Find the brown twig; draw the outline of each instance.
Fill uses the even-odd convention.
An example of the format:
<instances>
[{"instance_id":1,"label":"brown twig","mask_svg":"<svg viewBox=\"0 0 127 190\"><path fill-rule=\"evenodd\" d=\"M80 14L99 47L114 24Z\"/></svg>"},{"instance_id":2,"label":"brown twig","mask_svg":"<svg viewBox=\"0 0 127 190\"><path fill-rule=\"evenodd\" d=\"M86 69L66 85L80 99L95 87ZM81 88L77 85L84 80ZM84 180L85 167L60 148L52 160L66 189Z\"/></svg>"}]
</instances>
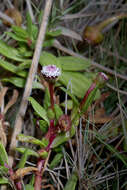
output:
<instances>
[{"instance_id":1,"label":"brown twig","mask_svg":"<svg viewBox=\"0 0 127 190\"><path fill-rule=\"evenodd\" d=\"M40 56L44 40L46 30L48 22L48 19L50 12L53 0L48 0L46 1L46 5L45 7L42 21L38 37L32 62L29 72L25 88L23 96L19 110L19 111L16 118L14 129L12 136L12 140L10 144L9 155L9 165L12 166L13 164L14 159L14 155L13 152L16 147L17 143L17 139L16 138L19 133L21 133L22 129L24 115L25 115L28 103L28 97L30 96L32 89L32 85L35 75L37 71L38 63Z\"/></svg>"}]
</instances>

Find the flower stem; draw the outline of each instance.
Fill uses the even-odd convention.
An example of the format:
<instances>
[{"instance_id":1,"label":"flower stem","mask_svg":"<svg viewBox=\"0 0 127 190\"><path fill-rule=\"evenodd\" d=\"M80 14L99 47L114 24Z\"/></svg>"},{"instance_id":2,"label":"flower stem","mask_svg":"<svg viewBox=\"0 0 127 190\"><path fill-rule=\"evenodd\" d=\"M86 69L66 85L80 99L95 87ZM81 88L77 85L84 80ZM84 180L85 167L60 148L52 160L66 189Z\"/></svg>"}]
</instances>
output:
<instances>
[{"instance_id":1,"label":"flower stem","mask_svg":"<svg viewBox=\"0 0 127 190\"><path fill-rule=\"evenodd\" d=\"M83 99L80 104L80 108L81 110L86 101L88 97L88 96L93 90L96 86L96 85L95 81L94 83L92 83L90 87L87 91Z\"/></svg>"},{"instance_id":2,"label":"flower stem","mask_svg":"<svg viewBox=\"0 0 127 190\"><path fill-rule=\"evenodd\" d=\"M35 190L41 190L42 177L42 173L43 169L46 159L40 158L39 157L37 164L38 171L36 173L35 180L35 184L34 186ZM50 124L47 134L46 133L45 137L49 142L48 146L45 148L46 151L49 152L51 148L51 145L56 136L56 132L54 124L54 120L50 120ZM39 149L39 153L40 153L45 149L43 147L40 151Z\"/></svg>"},{"instance_id":3,"label":"flower stem","mask_svg":"<svg viewBox=\"0 0 127 190\"><path fill-rule=\"evenodd\" d=\"M53 111L54 108L54 84L49 82L49 87L50 97L51 107Z\"/></svg>"}]
</instances>

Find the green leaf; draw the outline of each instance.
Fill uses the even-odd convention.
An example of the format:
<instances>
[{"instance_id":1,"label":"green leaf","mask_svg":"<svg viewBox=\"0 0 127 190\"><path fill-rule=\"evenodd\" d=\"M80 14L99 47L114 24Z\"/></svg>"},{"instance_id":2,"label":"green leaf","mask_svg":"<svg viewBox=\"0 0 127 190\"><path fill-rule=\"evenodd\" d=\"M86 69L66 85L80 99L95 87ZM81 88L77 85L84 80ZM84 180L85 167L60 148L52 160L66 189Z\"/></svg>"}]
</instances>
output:
<instances>
[{"instance_id":1,"label":"green leaf","mask_svg":"<svg viewBox=\"0 0 127 190\"><path fill-rule=\"evenodd\" d=\"M61 65L63 71L79 71L84 70L89 67L90 67L91 63L90 60L87 60L87 61L81 58L72 56L60 56L62 57L58 57L59 62Z\"/></svg>"},{"instance_id":2,"label":"green leaf","mask_svg":"<svg viewBox=\"0 0 127 190\"><path fill-rule=\"evenodd\" d=\"M62 34L62 33L61 29L59 29L52 31L48 31L46 32L46 36L52 37L56 37Z\"/></svg>"},{"instance_id":3,"label":"green leaf","mask_svg":"<svg viewBox=\"0 0 127 190\"><path fill-rule=\"evenodd\" d=\"M24 153L26 150L27 148L27 153L30 157L31 156L39 157L38 153L33 150L29 148L19 147L18 146L15 150L23 154L24 154Z\"/></svg>"},{"instance_id":4,"label":"green leaf","mask_svg":"<svg viewBox=\"0 0 127 190\"><path fill-rule=\"evenodd\" d=\"M48 39L50 40L45 40L43 44L43 47L52 47L54 43L54 39Z\"/></svg>"},{"instance_id":5,"label":"green leaf","mask_svg":"<svg viewBox=\"0 0 127 190\"><path fill-rule=\"evenodd\" d=\"M0 177L0 182L1 186L3 184L9 184L9 180L6 178L2 177L1 179Z\"/></svg>"},{"instance_id":6,"label":"green leaf","mask_svg":"<svg viewBox=\"0 0 127 190\"><path fill-rule=\"evenodd\" d=\"M33 186L29 184L28 184L26 185L25 186L25 190L34 190L34 186Z\"/></svg>"},{"instance_id":7,"label":"green leaf","mask_svg":"<svg viewBox=\"0 0 127 190\"><path fill-rule=\"evenodd\" d=\"M21 38L25 39L29 38L29 35L26 30L18 26L14 25L13 24L12 29L17 36Z\"/></svg>"},{"instance_id":8,"label":"green leaf","mask_svg":"<svg viewBox=\"0 0 127 190\"><path fill-rule=\"evenodd\" d=\"M73 173L69 179L63 190L75 190L77 184L78 178L77 174L78 173L74 172Z\"/></svg>"},{"instance_id":9,"label":"green leaf","mask_svg":"<svg viewBox=\"0 0 127 190\"><path fill-rule=\"evenodd\" d=\"M27 31L31 39L32 35L32 21L31 17L29 13L28 12L26 17L27 19Z\"/></svg>"},{"instance_id":10,"label":"green leaf","mask_svg":"<svg viewBox=\"0 0 127 190\"><path fill-rule=\"evenodd\" d=\"M48 119L46 110L33 98L31 97L30 96L28 100L31 102L33 108L42 119L44 119L49 125L49 120Z\"/></svg>"},{"instance_id":11,"label":"green leaf","mask_svg":"<svg viewBox=\"0 0 127 190\"><path fill-rule=\"evenodd\" d=\"M48 145L44 143L46 142L36 139L36 138L31 136L27 136L23 134L19 134L17 137L18 140L22 142L26 142L34 144L39 145L42 147L44 147Z\"/></svg>"},{"instance_id":12,"label":"green leaf","mask_svg":"<svg viewBox=\"0 0 127 190\"><path fill-rule=\"evenodd\" d=\"M0 60L0 67L4 68L6 70L16 74L22 77L26 77L27 75L28 74L24 71L22 71L18 72L17 70L18 66L16 66L8 62L1 59Z\"/></svg>"},{"instance_id":13,"label":"green leaf","mask_svg":"<svg viewBox=\"0 0 127 190\"><path fill-rule=\"evenodd\" d=\"M8 173L8 168L4 167L5 166L0 166L0 174L3 175Z\"/></svg>"},{"instance_id":14,"label":"green leaf","mask_svg":"<svg viewBox=\"0 0 127 190\"><path fill-rule=\"evenodd\" d=\"M51 169L55 168L60 162L63 157L63 154L61 153L57 153L50 164L49 167Z\"/></svg>"},{"instance_id":15,"label":"green leaf","mask_svg":"<svg viewBox=\"0 0 127 190\"><path fill-rule=\"evenodd\" d=\"M7 82L11 83L17 87L22 88L24 88L26 81L24 78L15 77L12 77L8 78L3 78L2 80L3 82Z\"/></svg>"},{"instance_id":16,"label":"green leaf","mask_svg":"<svg viewBox=\"0 0 127 190\"><path fill-rule=\"evenodd\" d=\"M43 52L40 57L40 61L39 61L42 66L49 65L55 65L60 68L61 67L57 58L58 57L56 57L52 54L51 53Z\"/></svg>"},{"instance_id":17,"label":"green leaf","mask_svg":"<svg viewBox=\"0 0 127 190\"><path fill-rule=\"evenodd\" d=\"M73 124L70 131L66 133L62 133L57 136L54 140L51 146L51 148L55 148L62 144L66 142L72 137L74 136L75 132L75 127Z\"/></svg>"},{"instance_id":18,"label":"green leaf","mask_svg":"<svg viewBox=\"0 0 127 190\"><path fill-rule=\"evenodd\" d=\"M45 146L46 148L48 146L49 142L47 138L43 137L41 141L42 141L42 142Z\"/></svg>"},{"instance_id":19,"label":"green leaf","mask_svg":"<svg viewBox=\"0 0 127 190\"><path fill-rule=\"evenodd\" d=\"M69 132L65 133L62 133L57 136L54 140L51 146L51 148L55 148L64 143L65 142L66 142L70 139L70 135L66 134Z\"/></svg>"},{"instance_id":20,"label":"green leaf","mask_svg":"<svg viewBox=\"0 0 127 190\"><path fill-rule=\"evenodd\" d=\"M6 32L7 35L13 39L19 42L23 42L27 43L27 39L25 37L25 39L21 37L20 37L15 34L11 32Z\"/></svg>"},{"instance_id":21,"label":"green leaf","mask_svg":"<svg viewBox=\"0 0 127 190\"><path fill-rule=\"evenodd\" d=\"M67 100L67 108L68 110L72 110L73 106L73 101L71 100ZM66 104L65 106L65 102L61 103L60 105L65 108Z\"/></svg>"},{"instance_id":22,"label":"green leaf","mask_svg":"<svg viewBox=\"0 0 127 190\"><path fill-rule=\"evenodd\" d=\"M0 163L3 167L5 163L8 164L8 156L6 151L5 148L1 142L0 143Z\"/></svg>"},{"instance_id":23,"label":"green leaf","mask_svg":"<svg viewBox=\"0 0 127 190\"><path fill-rule=\"evenodd\" d=\"M17 66L16 69L17 73L19 71L21 71L30 67L32 60L30 60L25 62L24 62Z\"/></svg>"},{"instance_id":24,"label":"green leaf","mask_svg":"<svg viewBox=\"0 0 127 190\"><path fill-rule=\"evenodd\" d=\"M23 47L19 47L19 49L18 47L19 53L22 57L27 58L27 60L24 61L27 63L31 63L33 61L29 59L29 61L28 58L31 58L33 56L33 52L29 50L28 49Z\"/></svg>"},{"instance_id":25,"label":"green leaf","mask_svg":"<svg viewBox=\"0 0 127 190\"><path fill-rule=\"evenodd\" d=\"M62 110L58 104L55 104L54 107L55 114L56 116L57 121L62 114L63 116L63 111Z\"/></svg>"},{"instance_id":26,"label":"green leaf","mask_svg":"<svg viewBox=\"0 0 127 190\"><path fill-rule=\"evenodd\" d=\"M45 90L44 101L43 105L46 111L50 106L51 104L50 101L50 95L48 87L46 87Z\"/></svg>"},{"instance_id":27,"label":"green leaf","mask_svg":"<svg viewBox=\"0 0 127 190\"><path fill-rule=\"evenodd\" d=\"M38 27L37 26L33 24L32 27L32 36L33 40L37 41L36 40L38 35Z\"/></svg>"},{"instance_id":28,"label":"green leaf","mask_svg":"<svg viewBox=\"0 0 127 190\"><path fill-rule=\"evenodd\" d=\"M39 126L42 132L45 133L47 132L48 128L48 123L44 120L39 120Z\"/></svg>"},{"instance_id":29,"label":"green leaf","mask_svg":"<svg viewBox=\"0 0 127 190\"><path fill-rule=\"evenodd\" d=\"M33 81L33 83L32 88L35 89L39 89L44 90L44 86L39 82Z\"/></svg>"},{"instance_id":30,"label":"green leaf","mask_svg":"<svg viewBox=\"0 0 127 190\"><path fill-rule=\"evenodd\" d=\"M22 156L23 157L21 157L18 165L17 168L24 168L25 165L29 155L29 154L27 147Z\"/></svg>"},{"instance_id":31,"label":"green leaf","mask_svg":"<svg viewBox=\"0 0 127 190\"><path fill-rule=\"evenodd\" d=\"M1 40L0 41L0 53L6 57L16 61L24 61L25 60L19 53L17 49L12 47L8 45L4 42Z\"/></svg>"},{"instance_id":32,"label":"green leaf","mask_svg":"<svg viewBox=\"0 0 127 190\"><path fill-rule=\"evenodd\" d=\"M7 82L11 83L17 87L22 88L24 88L25 87L26 79L18 77L12 77L8 78L3 78L2 80L3 82ZM44 89L44 88L41 83L33 81L33 85L32 88L35 89Z\"/></svg>"},{"instance_id":33,"label":"green leaf","mask_svg":"<svg viewBox=\"0 0 127 190\"><path fill-rule=\"evenodd\" d=\"M62 74L59 78L59 80L64 86L65 84L66 88L69 82L70 81L71 81L72 87L72 94L76 95L79 98L83 98L86 92L92 83L92 80L89 79L84 76L86 75L76 72L62 72ZM99 96L99 92L98 90L96 97L94 98L98 98Z\"/></svg>"}]
</instances>

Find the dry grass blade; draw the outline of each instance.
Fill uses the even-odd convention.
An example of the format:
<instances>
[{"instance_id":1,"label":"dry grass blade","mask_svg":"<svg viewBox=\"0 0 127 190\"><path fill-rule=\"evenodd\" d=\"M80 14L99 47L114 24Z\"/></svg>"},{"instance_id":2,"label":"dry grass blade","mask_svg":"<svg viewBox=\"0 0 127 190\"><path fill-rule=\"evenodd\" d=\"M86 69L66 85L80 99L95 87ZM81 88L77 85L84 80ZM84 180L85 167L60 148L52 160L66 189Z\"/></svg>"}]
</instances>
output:
<instances>
[{"instance_id":1,"label":"dry grass blade","mask_svg":"<svg viewBox=\"0 0 127 190\"><path fill-rule=\"evenodd\" d=\"M1 108L4 100L4 96L5 96L8 89L8 87L3 87L0 92L0 106ZM2 112L2 111L1 110L1 112Z\"/></svg>"},{"instance_id":2,"label":"dry grass blade","mask_svg":"<svg viewBox=\"0 0 127 190\"><path fill-rule=\"evenodd\" d=\"M48 19L52 5L53 0L47 0L46 3L44 13L42 17L42 21L38 37L32 62L29 72L25 88L23 96L17 117L15 122L14 131L12 136L12 140L10 145L10 149L9 164L11 166L13 165L14 155L13 156L13 151L15 148L17 144L16 136L20 133L21 133L23 121L24 115L25 115L28 103L28 97L30 96L32 89L32 85L35 75L37 71L38 63L40 56L44 40L45 35L48 22Z\"/></svg>"},{"instance_id":3,"label":"dry grass blade","mask_svg":"<svg viewBox=\"0 0 127 190\"><path fill-rule=\"evenodd\" d=\"M49 184L47 185L42 185L42 188L46 188L44 189L50 188L51 190L55 190L53 186L54 185Z\"/></svg>"},{"instance_id":4,"label":"dry grass blade","mask_svg":"<svg viewBox=\"0 0 127 190\"><path fill-rule=\"evenodd\" d=\"M4 146L5 148L7 144L7 138L6 134L4 130L4 124L3 119L0 119L0 140Z\"/></svg>"},{"instance_id":5,"label":"dry grass blade","mask_svg":"<svg viewBox=\"0 0 127 190\"><path fill-rule=\"evenodd\" d=\"M4 109L3 114L7 114L6 113L10 107L14 104L15 104L16 101L18 97L18 91L16 90L13 91L13 96L12 97L7 104Z\"/></svg>"}]
</instances>

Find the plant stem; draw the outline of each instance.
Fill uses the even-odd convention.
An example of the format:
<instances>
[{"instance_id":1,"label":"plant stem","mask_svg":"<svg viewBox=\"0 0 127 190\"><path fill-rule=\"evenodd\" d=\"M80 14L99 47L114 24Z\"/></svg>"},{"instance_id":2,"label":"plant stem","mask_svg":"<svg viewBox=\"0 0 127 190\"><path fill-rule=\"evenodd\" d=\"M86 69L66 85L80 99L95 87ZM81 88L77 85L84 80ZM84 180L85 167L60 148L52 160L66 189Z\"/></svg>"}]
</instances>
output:
<instances>
[{"instance_id":1,"label":"plant stem","mask_svg":"<svg viewBox=\"0 0 127 190\"><path fill-rule=\"evenodd\" d=\"M53 111L54 108L54 84L49 82L49 87L50 97L51 107Z\"/></svg>"},{"instance_id":2,"label":"plant stem","mask_svg":"<svg viewBox=\"0 0 127 190\"><path fill-rule=\"evenodd\" d=\"M37 164L38 171L36 173L35 180L35 184L34 186L35 190L41 190L42 177L42 173L43 169L46 159L40 158L39 157ZM50 120L50 124L47 134L46 133L45 137L49 142L48 146L45 148L46 151L49 152L51 148L51 145L56 136L56 130L54 124L54 120ZM40 151L39 149L39 153L40 153L45 149L43 147Z\"/></svg>"},{"instance_id":3,"label":"plant stem","mask_svg":"<svg viewBox=\"0 0 127 190\"><path fill-rule=\"evenodd\" d=\"M93 82L87 91L83 99L80 104L80 108L81 110L86 101L88 96L91 92L92 91L94 91L92 90L96 87L96 83L94 81L94 84Z\"/></svg>"},{"instance_id":4,"label":"plant stem","mask_svg":"<svg viewBox=\"0 0 127 190\"><path fill-rule=\"evenodd\" d=\"M114 22L115 21L125 18L127 18L127 14L123 13L124 14L121 14L111 17L96 25L94 27L98 28L99 31L101 31L108 25Z\"/></svg>"},{"instance_id":5,"label":"plant stem","mask_svg":"<svg viewBox=\"0 0 127 190\"><path fill-rule=\"evenodd\" d=\"M21 181L19 181L15 183L16 189L18 190L22 190L22 185Z\"/></svg>"},{"instance_id":6,"label":"plant stem","mask_svg":"<svg viewBox=\"0 0 127 190\"><path fill-rule=\"evenodd\" d=\"M45 162L46 161L41 158L39 158L37 164L38 171L36 173L35 178L35 182L34 189L37 190L41 190L42 176L42 170Z\"/></svg>"}]
</instances>

